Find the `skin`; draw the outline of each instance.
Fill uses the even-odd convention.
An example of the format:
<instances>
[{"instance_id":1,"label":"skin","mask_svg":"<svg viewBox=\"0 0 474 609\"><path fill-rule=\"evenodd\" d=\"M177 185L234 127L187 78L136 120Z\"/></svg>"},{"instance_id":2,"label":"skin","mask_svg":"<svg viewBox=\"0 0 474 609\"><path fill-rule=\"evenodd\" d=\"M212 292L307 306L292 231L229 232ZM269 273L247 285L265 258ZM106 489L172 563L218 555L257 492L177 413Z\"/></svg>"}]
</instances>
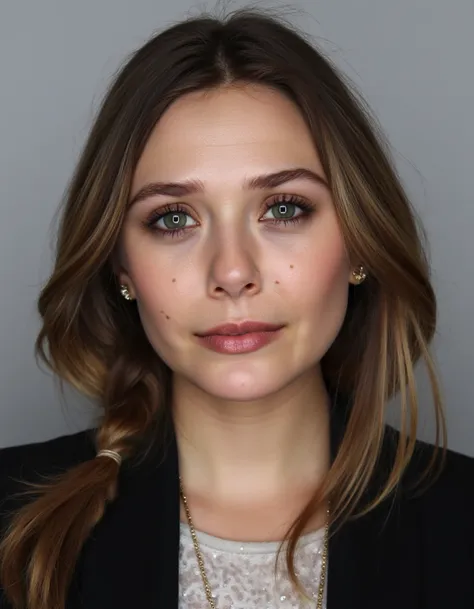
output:
<instances>
[{"instance_id":1,"label":"skin","mask_svg":"<svg viewBox=\"0 0 474 609\"><path fill-rule=\"evenodd\" d=\"M173 411L178 443L180 471L196 529L223 537L259 541L278 539L304 504L329 466L329 401L318 364L340 331L345 314L352 270L328 187L301 177L265 190L243 188L246 178L290 168L305 167L326 180L310 134L297 108L279 92L256 85L236 85L183 96L167 109L150 136L134 175L130 201L148 183L201 180L204 191L179 197L166 195L147 196L129 207L120 240L118 273L120 282L127 285L136 302L146 334L157 353L173 369ZM194 335L221 323L238 320L253 320L286 324L277 340L255 352L243 354L220 354L203 347ZM188 228L177 236L167 236L145 225L154 210L178 203L185 212L177 214ZM315 211L298 223L278 224L280 197L292 195L311 204ZM174 211L154 224L155 228L169 229ZM323 526L324 510L309 523L308 530ZM289 217L304 216L304 211L290 204ZM181 519L187 521L182 508Z\"/></svg>"}]
</instances>

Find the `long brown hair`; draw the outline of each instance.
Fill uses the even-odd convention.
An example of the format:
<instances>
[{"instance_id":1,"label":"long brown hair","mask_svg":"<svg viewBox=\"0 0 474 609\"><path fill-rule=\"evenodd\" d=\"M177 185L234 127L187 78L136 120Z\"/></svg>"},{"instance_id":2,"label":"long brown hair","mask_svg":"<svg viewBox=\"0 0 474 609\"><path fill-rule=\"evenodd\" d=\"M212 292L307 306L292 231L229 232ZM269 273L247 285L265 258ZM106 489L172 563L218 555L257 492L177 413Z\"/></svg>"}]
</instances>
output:
<instances>
[{"instance_id":1,"label":"long brown hair","mask_svg":"<svg viewBox=\"0 0 474 609\"><path fill-rule=\"evenodd\" d=\"M400 394L401 432L391 472L380 494L359 513L373 509L396 488L414 451L418 409L414 364L422 357L430 375L436 419L436 446L441 436L446 447L446 425L437 377L429 346L436 327L436 303L423 244L424 237L405 193L378 125L351 85L303 33L279 16L256 9L239 9L221 18L205 14L179 22L154 36L128 59L107 91L67 191L59 233L55 267L38 300L43 323L36 345L37 353L61 379L98 401L103 409L96 433L96 448L116 450L126 459L146 449L141 441L148 434L156 440L167 406L171 372L150 346L134 306L122 300L112 262L129 197L134 170L151 131L168 106L184 94L239 82L258 83L280 91L297 105L311 132L329 185L351 260L363 262L369 278L361 285L350 289L349 305L343 327L322 362L325 378L352 398L346 432L327 477L288 532L287 564L292 582L301 590L294 569L295 546L310 516L330 497L333 521L352 517L373 473L382 444L386 406L391 397ZM2 585L14 609L63 609L77 559L84 542L117 494L118 465L112 459L94 459L80 464L46 484L34 485L35 498L14 514L0 548Z\"/></svg>"}]
</instances>

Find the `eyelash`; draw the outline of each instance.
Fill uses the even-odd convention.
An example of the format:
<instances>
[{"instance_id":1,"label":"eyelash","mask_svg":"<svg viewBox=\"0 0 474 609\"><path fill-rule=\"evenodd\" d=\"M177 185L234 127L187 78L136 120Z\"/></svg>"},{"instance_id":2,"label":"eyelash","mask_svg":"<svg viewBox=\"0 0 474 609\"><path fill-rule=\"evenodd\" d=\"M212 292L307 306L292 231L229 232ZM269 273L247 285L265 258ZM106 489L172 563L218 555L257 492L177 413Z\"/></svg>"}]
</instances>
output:
<instances>
[{"instance_id":1,"label":"eyelash","mask_svg":"<svg viewBox=\"0 0 474 609\"><path fill-rule=\"evenodd\" d=\"M291 224L295 225L300 222L308 218L315 210L314 205L295 195L281 195L276 197L270 202L265 205L264 213L268 213L268 210L278 205L287 204L292 204L301 209L302 213L292 218L284 218L280 219L276 218L264 221L275 225L283 223L285 225ZM144 222L145 227L162 236L175 238L190 229L196 226L173 229L162 229L155 226L160 219L171 213L182 213L191 216L187 210L178 203L176 204L168 204L157 210L153 211L150 215Z\"/></svg>"}]
</instances>

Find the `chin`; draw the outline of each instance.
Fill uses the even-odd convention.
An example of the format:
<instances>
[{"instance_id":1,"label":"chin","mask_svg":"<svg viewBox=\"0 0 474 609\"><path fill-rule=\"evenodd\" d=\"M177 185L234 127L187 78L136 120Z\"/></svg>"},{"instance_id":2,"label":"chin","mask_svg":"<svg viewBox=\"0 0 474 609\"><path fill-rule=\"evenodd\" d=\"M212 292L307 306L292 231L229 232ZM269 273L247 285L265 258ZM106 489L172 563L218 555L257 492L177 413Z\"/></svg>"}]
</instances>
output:
<instances>
[{"instance_id":1,"label":"chin","mask_svg":"<svg viewBox=\"0 0 474 609\"><path fill-rule=\"evenodd\" d=\"M201 389L205 391L214 398L219 400L231 402L252 402L264 399L274 394L278 391L278 387L274 387L273 391L262 387L260 391L254 387L253 388L243 387L239 388L223 387L213 387L205 388L201 387Z\"/></svg>"},{"instance_id":2,"label":"chin","mask_svg":"<svg viewBox=\"0 0 474 609\"><path fill-rule=\"evenodd\" d=\"M230 371L226 375L222 370L220 374L210 375L208 374L202 375L194 381L202 391L219 399L231 401L253 401L265 398L276 393L286 385L285 379L286 375L272 373L271 375L259 374L255 371L252 373L248 373L240 371Z\"/></svg>"}]
</instances>

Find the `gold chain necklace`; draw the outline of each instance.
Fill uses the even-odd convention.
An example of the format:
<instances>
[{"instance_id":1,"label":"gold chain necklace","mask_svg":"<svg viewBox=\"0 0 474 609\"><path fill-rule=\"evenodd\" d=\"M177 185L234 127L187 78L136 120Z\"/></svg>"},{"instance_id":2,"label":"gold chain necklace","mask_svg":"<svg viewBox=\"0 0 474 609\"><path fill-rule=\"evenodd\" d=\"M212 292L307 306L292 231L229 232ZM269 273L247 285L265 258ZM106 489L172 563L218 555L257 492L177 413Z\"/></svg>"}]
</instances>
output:
<instances>
[{"instance_id":1,"label":"gold chain necklace","mask_svg":"<svg viewBox=\"0 0 474 609\"><path fill-rule=\"evenodd\" d=\"M211 609L216 609L210 585L207 576L195 529L193 524L186 497L184 493L181 477L179 476L180 488L180 493L184 506L191 534L194 548L207 600ZM329 534L329 517L330 509L327 510L328 519L325 528L322 559L321 572L318 589L317 600L317 609L322 609L327 569L328 540Z\"/></svg>"}]
</instances>

